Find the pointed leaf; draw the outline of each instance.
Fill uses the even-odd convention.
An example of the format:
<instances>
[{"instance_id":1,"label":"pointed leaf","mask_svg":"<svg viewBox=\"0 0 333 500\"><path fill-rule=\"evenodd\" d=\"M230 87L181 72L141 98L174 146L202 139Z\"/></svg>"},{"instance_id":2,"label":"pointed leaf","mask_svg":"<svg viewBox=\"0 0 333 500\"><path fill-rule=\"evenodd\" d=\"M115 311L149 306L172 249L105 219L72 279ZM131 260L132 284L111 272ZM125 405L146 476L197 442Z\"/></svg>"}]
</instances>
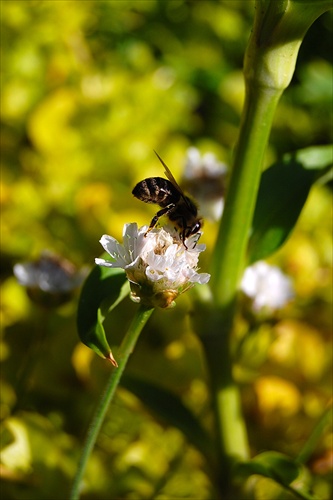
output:
<instances>
[{"instance_id":1,"label":"pointed leaf","mask_svg":"<svg viewBox=\"0 0 333 500\"><path fill-rule=\"evenodd\" d=\"M308 196L312 184L324 174L326 174L332 162L332 148L327 146L301 150L292 155L286 155L281 162L275 164L264 172L262 176L253 220L252 231L249 243L248 252L249 263L266 258L274 252L283 244L290 234L296 223Z\"/></svg>"},{"instance_id":2,"label":"pointed leaf","mask_svg":"<svg viewBox=\"0 0 333 500\"><path fill-rule=\"evenodd\" d=\"M117 366L110 347L108 343L103 325L103 322L107 314L115 308L129 293L129 285L124 271L121 269L108 268L100 266L95 266L87 278L83 286L79 300L77 318L77 325L79 336L82 342L96 352L98 355L111 361L114 366Z\"/></svg>"}]
</instances>

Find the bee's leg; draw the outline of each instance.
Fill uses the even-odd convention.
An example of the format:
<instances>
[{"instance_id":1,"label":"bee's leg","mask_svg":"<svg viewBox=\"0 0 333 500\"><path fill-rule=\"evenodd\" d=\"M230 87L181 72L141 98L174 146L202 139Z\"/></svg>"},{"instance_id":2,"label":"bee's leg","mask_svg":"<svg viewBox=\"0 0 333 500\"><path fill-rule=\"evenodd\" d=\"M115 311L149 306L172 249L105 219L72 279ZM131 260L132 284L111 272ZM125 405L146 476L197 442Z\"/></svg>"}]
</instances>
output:
<instances>
[{"instance_id":1,"label":"bee's leg","mask_svg":"<svg viewBox=\"0 0 333 500\"><path fill-rule=\"evenodd\" d=\"M184 246L187 251L188 249L188 248L186 244L185 243L186 226L186 221L187 220L183 219L183 228L184 228L181 233L181 239Z\"/></svg>"},{"instance_id":2,"label":"bee's leg","mask_svg":"<svg viewBox=\"0 0 333 500\"><path fill-rule=\"evenodd\" d=\"M146 236L148 232L150 232L156 225L160 217L161 217L165 215L166 216L174 209L176 205L174 203L170 203L170 204L158 211L151 221L151 222L144 236Z\"/></svg>"},{"instance_id":3,"label":"bee's leg","mask_svg":"<svg viewBox=\"0 0 333 500\"><path fill-rule=\"evenodd\" d=\"M188 230L186 218L182 217L181 219L182 223L181 225L183 229L181 230L180 235L181 240L186 250L188 250L188 248L186 244L185 245L186 234L187 228Z\"/></svg>"}]
</instances>

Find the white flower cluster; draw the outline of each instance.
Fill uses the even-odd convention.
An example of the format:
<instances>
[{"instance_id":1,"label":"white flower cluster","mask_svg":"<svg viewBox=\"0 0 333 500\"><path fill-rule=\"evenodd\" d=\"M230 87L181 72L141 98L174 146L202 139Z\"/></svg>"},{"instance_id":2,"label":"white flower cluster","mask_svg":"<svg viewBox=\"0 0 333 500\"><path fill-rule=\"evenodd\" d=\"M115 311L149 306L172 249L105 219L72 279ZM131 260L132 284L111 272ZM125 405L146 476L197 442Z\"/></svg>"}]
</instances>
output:
<instances>
[{"instance_id":1,"label":"white flower cluster","mask_svg":"<svg viewBox=\"0 0 333 500\"><path fill-rule=\"evenodd\" d=\"M130 223L124 225L122 245L114 238L107 235L102 236L100 242L107 253L111 256L112 260L107 260L99 258L95 259L96 264L103 266L124 269L131 286L131 296L134 301L146 303L151 305L165 308L174 305L174 301L179 294L192 287L195 283L204 284L210 280L210 274L197 272L199 254L205 249L205 245L196 244L201 234L192 235L183 243L178 232L167 226L147 232L148 227L144 226L139 229L136 223Z\"/></svg>"},{"instance_id":2,"label":"white flower cluster","mask_svg":"<svg viewBox=\"0 0 333 500\"><path fill-rule=\"evenodd\" d=\"M241 291L252 300L252 310L256 313L263 311L261 310L272 311L282 308L287 302L293 298L294 293L291 281L278 267L272 266L263 261L259 261L247 268L244 273L241 284Z\"/></svg>"}]
</instances>

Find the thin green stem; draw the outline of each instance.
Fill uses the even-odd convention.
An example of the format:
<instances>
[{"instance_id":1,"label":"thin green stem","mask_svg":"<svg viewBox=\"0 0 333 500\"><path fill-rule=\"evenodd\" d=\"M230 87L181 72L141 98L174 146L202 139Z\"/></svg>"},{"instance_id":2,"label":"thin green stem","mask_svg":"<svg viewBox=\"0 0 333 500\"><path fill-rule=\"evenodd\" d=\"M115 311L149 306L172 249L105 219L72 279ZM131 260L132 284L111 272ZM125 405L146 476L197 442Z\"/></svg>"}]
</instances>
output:
<instances>
[{"instance_id":1,"label":"thin green stem","mask_svg":"<svg viewBox=\"0 0 333 500\"><path fill-rule=\"evenodd\" d=\"M298 458L297 456L297 461L301 463L306 463L309 459L315 450L319 442L323 435L324 431L328 426L332 426L333 420L333 409L331 405L325 410L324 413L317 423L308 439L299 453Z\"/></svg>"},{"instance_id":2,"label":"thin green stem","mask_svg":"<svg viewBox=\"0 0 333 500\"><path fill-rule=\"evenodd\" d=\"M119 350L118 357L118 368L112 371L106 386L97 407L90 424L75 478L72 487L70 494L70 500L77 500L80 495L80 485L84 475L88 461L96 441L107 411L115 393L117 387L130 355L132 352L142 330L152 313L154 309L143 306L140 306L124 338Z\"/></svg>"}]
</instances>

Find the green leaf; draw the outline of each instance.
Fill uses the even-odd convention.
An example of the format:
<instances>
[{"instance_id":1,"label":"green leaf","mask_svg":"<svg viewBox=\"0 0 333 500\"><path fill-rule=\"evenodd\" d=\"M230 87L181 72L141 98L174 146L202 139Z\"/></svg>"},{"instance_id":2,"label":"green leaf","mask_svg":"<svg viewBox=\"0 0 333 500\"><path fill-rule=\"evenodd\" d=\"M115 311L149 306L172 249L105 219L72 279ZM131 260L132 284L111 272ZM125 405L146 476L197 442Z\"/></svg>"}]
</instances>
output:
<instances>
[{"instance_id":1,"label":"green leaf","mask_svg":"<svg viewBox=\"0 0 333 500\"><path fill-rule=\"evenodd\" d=\"M100 356L111 361L114 366L117 366L110 347L108 343L103 325L103 322L107 314L111 312L129 293L129 284L125 274L122 269L95 266L87 278L83 286L79 300L77 316L77 326L80 340Z\"/></svg>"},{"instance_id":2,"label":"green leaf","mask_svg":"<svg viewBox=\"0 0 333 500\"><path fill-rule=\"evenodd\" d=\"M249 242L248 253L249 263L266 258L278 249L287 239L295 225L308 196L312 184L327 172L332 163L332 146L322 146L300 150L293 154L286 155L282 160L266 170L262 175L258 195L252 226L252 231Z\"/></svg>"},{"instance_id":3,"label":"green leaf","mask_svg":"<svg viewBox=\"0 0 333 500\"><path fill-rule=\"evenodd\" d=\"M246 476L257 474L272 479L282 486L295 494L296 496L305 500L315 500L315 497L310 492L310 475L305 467L287 456L277 452L269 451L258 455L250 461L240 463L236 465L236 473Z\"/></svg>"},{"instance_id":4,"label":"green leaf","mask_svg":"<svg viewBox=\"0 0 333 500\"><path fill-rule=\"evenodd\" d=\"M133 393L148 407L157 415L169 424L177 428L185 435L189 442L197 448L206 458L209 463L213 463L214 446L210 437L193 414L181 401L176 395L167 390L148 381L138 379L125 374L121 380L121 385Z\"/></svg>"},{"instance_id":5,"label":"green leaf","mask_svg":"<svg viewBox=\"0 0 333 500\"><path fill-rule=\"evenodd\" d=\"M289 153L283 156L285 161L290 161L290 159L294 159L302 164L305 169L314 170L320 170L325 169L332 166L333 160L333 145L325 145L323 146L315 146L306 148L299 150L294 153Z\"/></svg>"}]
</instances>

